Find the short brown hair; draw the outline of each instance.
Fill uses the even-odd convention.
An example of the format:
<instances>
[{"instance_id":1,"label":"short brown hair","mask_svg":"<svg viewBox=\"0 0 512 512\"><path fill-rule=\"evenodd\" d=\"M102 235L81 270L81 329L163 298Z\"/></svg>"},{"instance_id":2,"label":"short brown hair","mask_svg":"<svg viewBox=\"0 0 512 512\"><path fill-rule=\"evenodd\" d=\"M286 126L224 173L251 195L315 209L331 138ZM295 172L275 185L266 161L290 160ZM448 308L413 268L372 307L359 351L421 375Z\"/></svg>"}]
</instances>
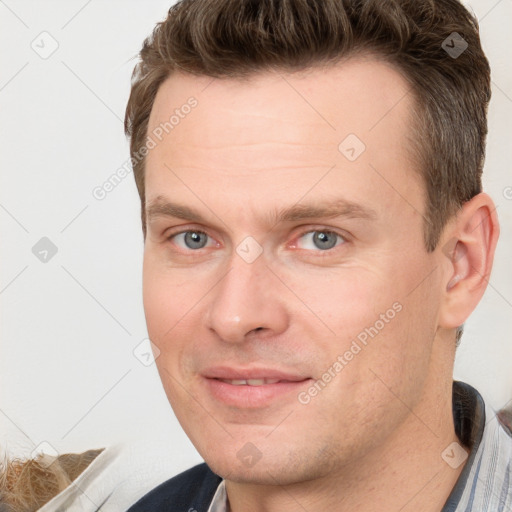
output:
<instances>
[{"instance_id":1,"label":"short brown hair","mask_svg":"<svg viewBox=\"0 0 512 512\"><path fill-rule=\"evenodd\" d=\"M447 220L467 201L480 192L487 131L487 109L491 94L489 65L480 44L477 20L458 0L183 0L170 7L166 20L158 24L144 43L133 74L131 92L125 115L125 132L130 139L130 150L135 178L142 203L143 228L145 233L144 159L139 152L146 142L148 121L156 94L161 84L175 70L201 76L241 79L264 70L301 71L318 64L330 64L359 53L375 55L396 67L409 83L415 100L415 117L412 146L426 189L426 201L424 237L427 250L434 251Z\"/></svg>"}]
</instances>

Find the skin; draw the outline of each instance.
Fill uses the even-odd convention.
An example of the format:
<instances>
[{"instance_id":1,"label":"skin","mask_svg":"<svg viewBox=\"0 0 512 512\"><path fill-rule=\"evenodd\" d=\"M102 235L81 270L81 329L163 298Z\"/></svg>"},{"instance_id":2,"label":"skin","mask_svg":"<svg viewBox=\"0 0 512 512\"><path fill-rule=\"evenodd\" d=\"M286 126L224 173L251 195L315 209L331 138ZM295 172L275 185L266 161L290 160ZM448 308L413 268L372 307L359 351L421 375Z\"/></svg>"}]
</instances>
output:
<instances>
[{"instance_id":1,"label":"skin","mask_svg":"<svg viewBox=\"0 0 512 512\"><path fill-rule=\"evenodd\" d=\"M149 134L193 95L199 104L149 152L146 164L146 234L144 260L144 305L150 338L160 352L156 361L165 391L182 427L213 471L225 478L232 512L318 510L331 506L338 510L385 511L440 511L465 464L453 469L440 456L456 438L451 409L451 393L456 327L462 324L481 298L489 276L499 228L493 203L485 193L474 197L445 227L438 249L428 254L423 243L424 186L408 151L413 97L399 72L375 59L361 57L303 73L261 72L246 82L174 74L160 87L149 119ZM211 394L203 373L216 364L246 370L254 367L279 369L307 379L294 392L282 394L262 406L249 401L233 407ZM360 332L375 324L396 303L401 309L307 404L299 402L298 391L307 392L349 348ZM367 218L354 209L339 217L318 216L275 222L274 212L299 204L321 206L342 199L374 212ZM337 147L348 134L356 134L367 148L355 161L349 161ZM250 235L263 251L251 264L242 258L236 248ZM167 201L189 207L203 216L201 221L170 216ZM313 233L336 232L334 247L327 250L314 243ZM189 246L184 231L204 231L205 247ZM244 447L259 461L249 464L236 454Z\"/></svg>"}]
</instances>

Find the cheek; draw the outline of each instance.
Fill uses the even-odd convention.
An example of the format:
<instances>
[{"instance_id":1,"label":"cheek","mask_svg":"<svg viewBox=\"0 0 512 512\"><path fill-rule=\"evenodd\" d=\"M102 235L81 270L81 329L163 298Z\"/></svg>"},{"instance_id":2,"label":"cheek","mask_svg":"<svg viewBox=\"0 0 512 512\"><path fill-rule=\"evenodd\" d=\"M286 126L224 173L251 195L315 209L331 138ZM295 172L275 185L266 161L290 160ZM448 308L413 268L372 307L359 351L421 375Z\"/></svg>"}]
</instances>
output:
<instances>
[{"instance_id":1,"label":"cheek","mask_svg":"<svg viewBox=\"0 0 512 512\"><path fill-rule=\"evenodd\" d=\"M358 381L373 382L373 389L359 389L362 395L366 394L368 399L383 403L394 403L397 396L411 407L417 402L429 374L434 336L437 324L437 299L438 274L429 262L419 263L412 265L398 262L395 268L387 269L386 279L363 288L359 297L362 301L350 306L350 314L358 317L359 325L352 324L353 330L348 338L364 342L358 344L363 347L353 367L349 368L346 376L354 386L359 387Z\"/></svg>"},{"instance_id":2,"label":"cheek","mask_svg":"<svg viewBox=\"0 0 512 512\"><path fill-rule=\"evenodd\" d=\"M143 303L148 331L153 342L162 342L170 336L171 332L177 328L182 320L193 311L193 306L201 300L206 285L199 276L184 278L178 269L166 268L153 254L145 254L143 270Z\"/></svg>"},{"instance_id":3,"label":"cheek","mask_svg":"<svg viewBox=\"0 0 512 512\"><path fill-rule=\"evenodd\" d=\"M156 360L156 364L169 399L173 401L173 397L180 393L179 385L175 379L183 383L192 373L193 354L198 350L197 346L201 338L199 332L201 328L201 306L205 300L205 293L212 286L203 274L185 275L177 269L166 268L150 254L145 255L143 273L143 299L146 322L149 338L158 348L160 353ZM187 397L183 395L182 400Z\"/></svg>"},{"instance_id":4,"label":"cheek","mask_svg":"<svg viewBox=\"0 0 512 512\"><path fill-rule=\"evenodd\" d=\"M392 383L401 380L402 376L416 372L423 375L426 370L436 325L436 300L435 296L437 273L433 272L429 260L412 264L395 258L381 259L378 264L361 267L342 268L327 272L320 270L299 276L289 273L287 281L300 299L314 315L310 313L296 314L295 323L312 329L316 347L326 361L335 362L338 356L346 354L348 370L340 381L346 379L345 384L356 383L370 367Z\"/></svg>"},{"instance_id":5,"label":"cheek","mask_svg":"<svg viewBox=\"0 0 512 512\"><path fill-rule=\"evenodd\" d=\"M186 314L190 307L187 297L187 290L180 291L180 287L170 273L161 272L161 268L151 262L151 257L145 257L143 273L143 299L147 328L149 337L160 351L156 360L156 364L160 378L168 399L174 409L183 403L187 404L187 395L181 396L179 383L183 382L182 369L182 355L185 345L179 341L184 339L183 334L187 318Z\"/></svg>"},{"instance_id":6,"label":"cheek","mask_svg":"<svg viewBox=\"0 0 512 512\"><path fill-rule=\"evenodd\" d=\"M162 339L167 331L172 328L175 312L173 294L169 293L169 289L166 285L166 280L159 278L156 272L145 263L143 277L143 301L147 327L151 340L159 346Z\"/></svg>"},{"instance_id":7,"label":"cheek","mask_svg":"<svg viewBox=\"0 0 512 512\"><path fill-rule=\"evenodd\" d=\"M379 320L379 315L390 309L396 300L396 295L391 292L390 284L381 276L386 274L382 269L357 267L353 266L335 269L327 271L321 268L316 270L303 272L291 272L284 279L305 307L300 315L294 319L300 323L307 322L321 329L324 324L325 336L331 334L342 340L352 339L363 329ZM311 313L307 314L306 307Z\"/></svg>"}]
</instances>

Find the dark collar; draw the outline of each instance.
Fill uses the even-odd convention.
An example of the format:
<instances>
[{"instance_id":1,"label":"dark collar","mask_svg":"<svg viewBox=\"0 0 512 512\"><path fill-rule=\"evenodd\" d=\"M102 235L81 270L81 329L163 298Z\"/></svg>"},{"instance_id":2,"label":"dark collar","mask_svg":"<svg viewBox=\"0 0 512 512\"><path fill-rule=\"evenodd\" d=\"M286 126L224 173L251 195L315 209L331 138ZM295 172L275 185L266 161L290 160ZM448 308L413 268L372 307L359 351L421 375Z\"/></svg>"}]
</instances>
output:
<instances>
[{"instance_id":1,"label":"dark collar","mask_svg":"<svg viewBox=\"0 0 512 512\"><path fill-rule=\"evenodd\" d=\"M459 440L464 447L470 451L469 455L464 467L441 512L455 512L460 501L465 488L472 468L475 463L476 454L480 445L483 435L485 424L485 404L482 397L475 388L463 382L458 381L454 381L452 389L452 404L455 432Z\"/></svg>"},{"instance_id":2,"label":"dark collar","mask_svg":"<svg viewBox=\"0 0 512 512\"><path fill-rule=\"evenodd\" d=\"M483 399L476 389L466 383L454 380L452 390L452 404L455 432L461 443L469 450L477 449L482 437L485 423L485 405Z\"/></svg>"}]
</instances>

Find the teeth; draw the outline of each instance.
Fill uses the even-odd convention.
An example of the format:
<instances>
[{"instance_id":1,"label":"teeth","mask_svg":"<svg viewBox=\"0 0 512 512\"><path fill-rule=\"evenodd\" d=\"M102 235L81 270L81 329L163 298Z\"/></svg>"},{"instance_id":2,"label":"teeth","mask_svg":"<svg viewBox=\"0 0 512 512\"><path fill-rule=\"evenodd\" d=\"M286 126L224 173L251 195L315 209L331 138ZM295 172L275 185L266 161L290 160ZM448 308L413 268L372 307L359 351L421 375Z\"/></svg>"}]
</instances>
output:
<instances>
[{"instance_id":1,"label":"teeth","mask_svg":"<svg viewBox=\"0 0 512 512\"><path fill-rule=\"evenodd\" d=\"M237 386L244 385L255 386L259 386L267 384L274 384L280 381L277 379L235 379L231 380L227 379L220 379L224 382L233 385Z\"/></svg>"},{"instance_id":2,"label":"teeth","mask_svg":"<svg viewBox=\"0 0 512 512\"><path fill-rule=\"evenodd\" d=\"M264 384L265 384L265 379L248 379L247 382L248 385L253 386L260 386Z\"/></svg>"}]
</instances>

